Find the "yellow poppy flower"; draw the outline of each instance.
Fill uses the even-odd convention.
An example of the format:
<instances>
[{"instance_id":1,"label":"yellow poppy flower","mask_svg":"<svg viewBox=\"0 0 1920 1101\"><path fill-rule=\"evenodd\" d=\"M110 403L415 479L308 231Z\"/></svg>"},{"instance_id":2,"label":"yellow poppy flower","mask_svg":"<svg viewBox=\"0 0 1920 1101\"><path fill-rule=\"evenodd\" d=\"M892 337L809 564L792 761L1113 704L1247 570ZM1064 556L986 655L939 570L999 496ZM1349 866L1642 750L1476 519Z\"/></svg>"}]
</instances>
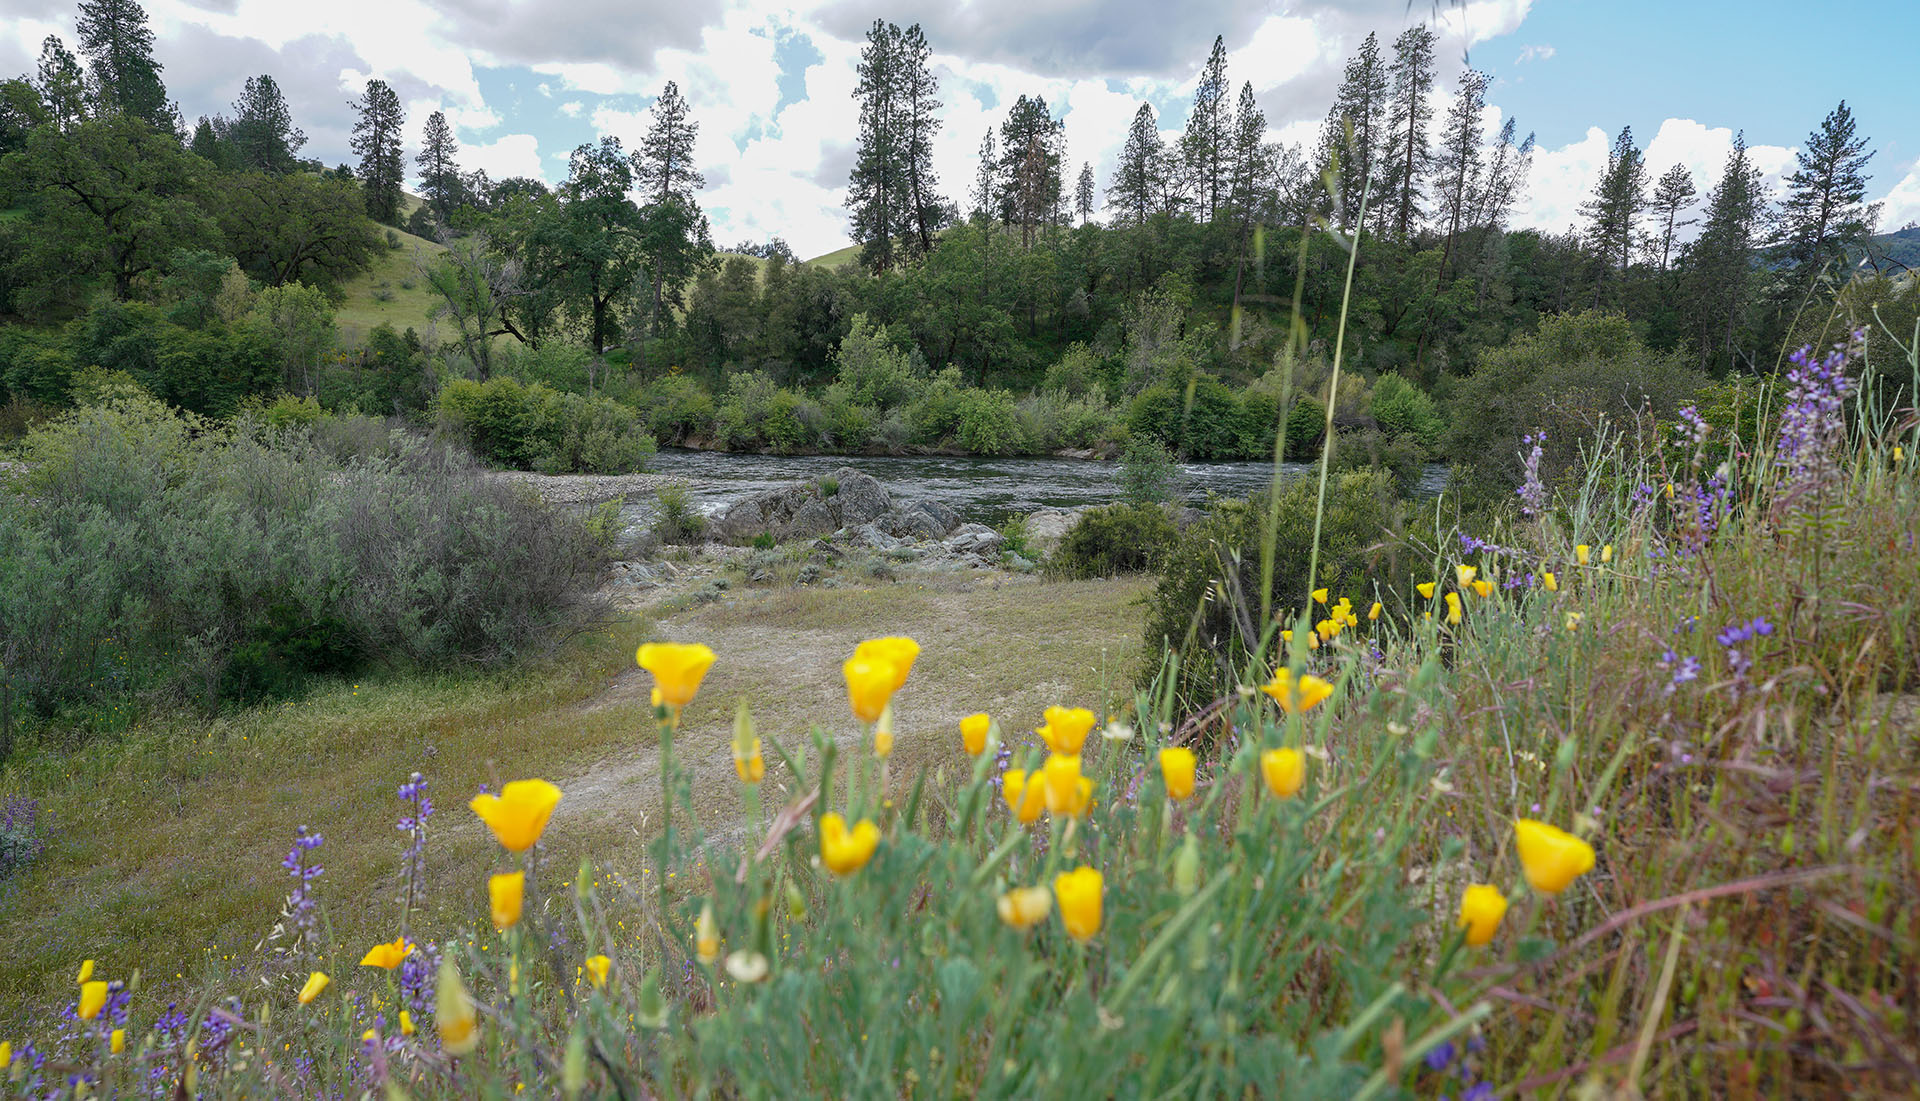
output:
<instances>
[{"instance_id":1,"label":"yellow poppy flower","mask_svg":"<svg viewBox=\"0 0 1920 1101\"><path fill-rule=\"evenodd\" d=\"M1549 895L1557 895L1580 876L1591 870L1595 862L1595 852L1588 843L1551 825L1531 819L1518 819L1515 823L1517 851L1526 879L1534 889Z\"/></svg>"},{"instance_id":2,"label":"yellow poppy flower","mask_svg":"<svg viewBox=\"0 0 1920 1101\"><path fill-rule=\"evenodd\" d=\"M1295 679L1290 668L1282 667L1275 671L1273 679L1261 689L1278 703L1286 713L1302 713L1312 710L1332 695L1333 687L1330 683L1316 676L1307 673Z\"/></svg>"},{"instance_id":3,"label":"yellow poppy flower","mask_svg":"<svg viewBox=\"0 0 1920 1101\"><path fill-rule=\"evenodd\" d=\"M1082 865L1075 870L1057 875L1054 882L1054 892L1058 900L1063 924L1069 934L1077 940L1086 941L1100 930L1102 919L1103 876L1099 871L1088 866Z\"/></svg>"},{"instance_id":4,"label":"yellow poppy flower","mask_svg":"<svg viewBox=\"0 0 1920 1101\"><path fill-rule=\"evenodd\" d=\"M1581 625L1584 617L1583 613L1570 611L1566 613L1564 623L1566 631L1571 632L1577 631Z\"/></svg>"},{"instance_id":5,"label":"yellow poppy flower","mask_svg":"<svg viewBox=\"0 0 1920 1101\"><path fill-rule=\"evenodd\" d=\"M435 1021L443 1051L456 1056L469 1054L476 1048L479 1038L479 1021L474 1000L464 985L450 953L442 958L436 983Z\"/></svg>"},{"instance_id":6,"label":"yellow poppy flower","mask_svg":"<svg viewBox=\"0 0 1920 1101\"><path fill-rule=\"evenodd\" d=\"M318 971L313 971L301 989L298 995L298 1002L303 1005L310 1004L323 992L330 983L330 979L325 973Z\"/></svg>"},{"instance_id":7,"label":"yellow poppy flower","mask_svg":"<svg viewBox=\"0 0 1920 1101\"><path fill-rule=\"evenodd\" d=\"M12 1051L10 1041L0 1041L0 1071L5 1071L9 1069L12 1063Z\"/></svg>"},{"instance_id":8,"label":"yellow poppy flower","mask_svg":"<svg viewBox=\"0 0 1920 1101\"><path fill-rule=\"evenodd\" d=\"M1668 482L1663 487L1663 494L1666 499L1670 501L1674 499L1675 493L1675 487L1672 482Z\"/></svg>"},{"instance_id":9,"label":"yellow poppy flower","mask_svg":"<svg viewBox=\"0 0 1920 1101\"><path fill-rule=\"evenodd\" d=\"M1044 886L1022 888L1016 887L1001 895L997 901L997 910L1002 921L1010 927L1023 930L1030 928L1046 918L1052 907L1052 893Z\"/></svg>"},{"instance_id":10,"label":"yellow poppy flower","mask_svg":"<svg viewBox=\"0 0 1920 1101\"><path fill-rule=\"evenodd\" d=\"M1590 545L1580 544L1575 547L1576 560L1579 565L1584 567L1590 565L1590 558L1591 550Z\"/></svg>"},{"instance_id":11,"label":"yellow poppy flower","mask_svg":"<svg viewBox=\"0 0 1920 1101\"><path fill-rule=\"evenodd\" d=\"M1094 713L1086 708L1066 708L1050 705L1044 712L1045 723L1036 730L1053 752L1065 756L1077 756L1096 720Z\"/></svg>"},{"instance_id":12,"label":"yellow poppy flower","mask_svg":"<svg viewBox=\"0 0 1920 1101\"><path fill-rule=\"evenodd\" d=\"M78 1004L77 1016L84 1021L90 1021L96 1018L102 1010L107 999L108 985L105 981L90 981L81 984L81 991Z\"/></svg>"},{"instance_id":13,"label":"yellow poppy flower","mask_svg":"<svg viewBox=\"0 0 1920 1101\"><path fill-rule=\"evenodd\" d=\"M1457 584L1463 588L1472 584L1478 572L1477 567L1463 564L1456 566Z\"/></svg>"},{"instance_id":14,"label":"yellow poppy flower","mask_svg":"<svg viewBox=\"0 0 1920 1101\"><path fill-rule=\"evenodd\" d=\"M835 812L822 816L820 823L821 859L834 874L844 876L858 871L871 859L880 837L878 827L870 820L862 819L849 830L843 817Z\"/></svg>"},{"instance_id":15,"label":"yellow poppy flower","mask_svg":"<svg viewBox=\"0 0 1920 1101\"><path fill-rule=\"evenodd\" d=\"M863 722L876 722L890 700L899 680L897 667L890 661L877 657L863 657L856 655L843 663L843 675L847 683L850 705L856 717Z\"/></svg>"},{"instance_id":16,"label":"yellow poppy flower","mask_svg":"<svg viewBox=\"0 0 1920 1101\"><path fill-rule=\"evenodd\" d=\"M1367 616L1370 621L1377 621L1382 613L1383 609L1382 602L1377 601L1372 603Z\"/></svg>"},{"instance_id":17,"label":"yellow poppy flower","mask_svg":"<svg viewBox=\"0 0 1920 1101\"><path fill-rule=\"evenodd\" d=\"M983 712L968 716L960 721L960 729L965 750L969 755L978 757L985 750L991 722L989 715Z\"/></svg>"},{"instance_id":18,"label":"yellow poppy flower","mask_svg":"<svg viewBox=\"0 0 1920 1101\"><path fill-rule=\"evenodd\" d=\"M1305 756L1299 749L1284 748L1269 750L1263 753L1260 761L1263 779L1273 794L1281 798L1289 798L1298 793L1304 782L1305 772Z\"/></svg>"},{"instance_id":19,"label":"yellow poppy flower","mask_svg":"<svg viewBox=\"0 0 1920 1101\"><path fill-rule=\"evenodd\" d=\"M360 962L360 966L372 966L388 970L392 970L400 965L413 948L412 944L403 937L389 943L376 944L365 954Z\"/></svg>"},{"instance_id":20,"label":"yellow poppy flower","mask_svg":"<svg viewBox=\"0 0 1920 1101\"><path fill-rule=\"evenodd\" d=\"M1448 609L1447 622L1452 625L1459 625L1463 620L1461 600L1457 591L1450 591L1444 596Z\"/></svg>"},{"instance_id":21,"label":"yellow poppy flower","mask_svg":"<svg viewBox=\"0 0 1920 1101\"><path fill-rule=\"evenodd\" d=\"M399 1015L399 1022L402 1035L409 1037L415 1035L416 1029L410 1014L409 1010L402 1010Z\"/></svg>"},{"instance_id":22,"label":"yellow poppy flower","mask_svg":"<svg viewBox=\"0 0 1920 1101\"><path fill-rule=\"evenodd\" d=\"M1194 790L1196 774L1196 759L1194 753L1186 747L1166 747L1159 751L1158 758L1169 797L1176 801L1183 801L1191 796Z\"/></svg>"},{"instance_id":23,"label":"yellow poppy flower","mask_svg":"<svg viewBox=\"0 0 1920 1101\"><path fill-rule=\"evenodd\" d=\"M713 917L711 903L703 903L703 908L696 926L696 953L702 964L711 965L718 959L721 943L716 921Z\"/></svg>"},{"instance_id":24,"label":"yellow poppy flower","mask_svg":"<svg viewBox=\"0 0 1920 1101\"><path fill-rule=\"evenodd\" d=\"M539 840L563 792L545 780L532 779L507 782L498 796L488 793L479 795L469 802L470 807L487 825L498 841L511 852L524 853Z\"/></svg>"},{"instance_id":25,"label":"yellow poppy flower","mask_svg":"<svg viewBox=\"0 0 1920 1101\"><path fill-rule=\"evenodd\" d=\"M1091 802L1092 780L1081 775L1081 757L1052 754L1047 759L1041 771L1041 780L1047 809L1050 814L1077 817L1084 814Z\"/></svg>"},{"instance_id":26,"label":"yellow poppy flower","mask_svg":"<svg viewBox=\"0 0 1920 1101\"><path fill-rule=\"evenodd\" d=\"M114 1029L110 1035L110 1054L118 1055L124 1053L125 1043L125 1029Z\"/></svg>"},{"instance_id":27,"label":"yellow poppy flower","mask_svg":"<svg viewBox=\"0 0 1920 1101\"><path fill-rule=\"evenodd\" d=\"M752 741L750 752L744 757L736 750L733 755L736 772L742 782L750 784L759 784L764 777L765 766L761 750L761 742L757 738Z\"/></svg>"},{"instance_id":28,"label":"yellow poppy flower","mask_svg":"<svg viewBox=\"0 0 1920 1101\"><path fill-rule=\"evenodd\" d=\"M637 664L653 675L661 702L675 708L683 708L693 700L704 677L716 658L714 652L704 644L648 643L637 650Z\"/></svg>"},{"instance_id":29,"label":"yellow poppy flower","mask_svg":"<svg viewBox=\"0 0 1920 1101\"><path fill-rule=\"evenodd\" d=\"M1895 463L1904 462L1904 448L1900 445L1895 445L1892 450L1892 458Z\"/></svg>"},{"instance_id":30,"label":"yellow poppy flower","mask_svg":"<svg viewBox=\"0 0 1920 1101\"><path fill-rule=\"evenodd\" d=\"M490 876L488 886L492 921L497 930L503 931L516 925L522 919L525 876L524 871L510 873Z\"/></svg>"},{"instance_id":31,"label":"yellow poppy flower","mask_svg":"<svg viewBox=\"0 0 1920 1101\"><path fill-rule=\"evenodd\" d=\"M1321 588L1313 591L1311 595L1314 601L1321 604L1326 604L1329 597L1329 590L1326 588Z\"/></svg>"},{"instance_id":32,"label":"yellow poppy flower","mask_svg":"<svg viewBox=\"0 0 1920 1101\"><path fill-rule=\"evenodd\" d=\"M1607 544L1602 546L1601 555L1601 562L1608 565L1613 559L1614 549L1612 544Z\"/></svg>"},{"instance_id":33,"label":"yellow poppy flower","mask_svg":"<svg viewBox=\"0 0 1920 1101\"><path fill-rule=\"evenodd\" d=\"M1554 573L1550 571L1543 571L1542 577L1545 590L1551 593L1558 593L1558 588L1557 579Z\"/></svg>"},{"instance_id":34,"label":"yellow poppy flower","mask_svg":"<svg viewBox=\"0 0 1920 1101\"><path fill-rule=\"evenodd\" d=\"M1417 583L1416 589L1422 598L1431 600L1433 598L1436 586L1436 582Z\"/></svg>"},{"instance_id":35,"label":"yellow poppy flower","mask_svg":"<svg viewBox=\"0 0 1920 1101\"><path fill-rule=\"evenodd\" d=\"M1480 579L1472 582L1471 586L1476 595L1483 599L1491 596L1494 590L1494 585L1489 581L1484 579Z\"/></svg>"},{"instance_id":36,"label":"yellow poppy flower","mask_svg":"<svg viewBox=\"0 0 1920 1101\"><path fill-rule=\"evenodd\" d=\"M1282 641L1291 642L1293 637L1294 632L1291 629L1281 630Z\"/></svg>"},{"instance_id":37,"label":"yellow poppy flower","mask_svg":"<svg viewBox=\"0 0 1920 1101\"><path fill-rule=\"evenodd\" d=\"M1490 885L1473 884L1467 887L1463 893L1458 921L1459 926L1466 929L1466 944L1477 947L1485 945L1493 938L1508 907L1508 902L1501 891Z\"/></svg>"},{"instance_id":38,"label":"yellow poppy flower","mask_svg":"<svg viewBox=\"0 0 1920 1101\"><path fill-rule=\"evenodd\" d=\"M894 713L890 703L882 709L874 731L874 745L875 755L882 759L889 757L894 743L894 733L893 729Z\"/></svg>"},{"instance_id":39,"label":"yellow poppy flower","mask_svg":"<svg viewBox=\"0 0 1920 1101\"><path fill-rule=\"evenodd\" d=\"M79 970L75 983L84 984L92 980L95 969L95 961L90 958L84 960Z\"/></svg>"},{"instance_id":40,"label":"yellow poppy flower","mask_svg":"<svg viewBox=\"0 0 1920 1101\"><path fill-rule=\"evenodd\" d=\"M584 962L584 968L594 988L602 988L606 985L610 969L611 962L609 957L603 954L597 954L587 958Z\"/></svg>"},{"instance_id":41,"label":"yellow poppy flower","mask_svg":"<svg viewBox=\"0 0 1920 1101\"><path fill-rule=\"evenodd\" d=\"M855 658L878 659L890 663L895 669L894 692L903 687L921 650L919 646L913 639L903 636L889 636L865 641L857 646L854 654Z\"/></svg>"},{"instance_id":42,"label":"yellow poppy flower","mask_svg":"<svg viewBox=\"0 0 1920 1101\"><path fill-rule=\"evenodd\" d=\"M1045 807L1045 782L1037 782L1029 788L1026 782L1028 777L1025 770L1011 769L1003 773L1002 784L1003 797L1019 822L1029 824L1037 820Z\"/></svg>"}]
</instances>

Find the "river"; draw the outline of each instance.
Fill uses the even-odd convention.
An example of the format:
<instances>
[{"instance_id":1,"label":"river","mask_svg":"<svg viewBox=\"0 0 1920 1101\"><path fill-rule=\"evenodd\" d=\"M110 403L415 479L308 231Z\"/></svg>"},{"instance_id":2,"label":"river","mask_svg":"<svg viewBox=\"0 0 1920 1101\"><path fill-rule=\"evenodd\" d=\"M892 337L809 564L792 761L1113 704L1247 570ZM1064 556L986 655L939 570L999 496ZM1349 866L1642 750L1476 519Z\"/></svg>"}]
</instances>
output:
<instances>
[{"instance_id":1,"label":"river","mask_svg":"<svg viewBox=\"0 0 1920 1101\"><path fill-rule=\"evenodd\" d=\"M1010 514L1023 514L1047 507L1066 508L1110 503L1120 498L1119 463L1048 457L994 458L939 456L897 457L789 456L664 449L650 459L649 469L684 481L700 511L712 516L743 497L786 483L815 478L846 466L874 476L897 500L938 499L969 520L996 526ZM1270 486L1274 472L1270 462L1183 463L1182 494L1189 502L1202 503L1210 496L1243 497ZM1415 491L1419 497L1434 497L1445 487L1446 467L1429 463ZM1283 481L1301 477L1312 468L1306 463L1287 463L1282 466Z\"/></svg>"}]
</instances>

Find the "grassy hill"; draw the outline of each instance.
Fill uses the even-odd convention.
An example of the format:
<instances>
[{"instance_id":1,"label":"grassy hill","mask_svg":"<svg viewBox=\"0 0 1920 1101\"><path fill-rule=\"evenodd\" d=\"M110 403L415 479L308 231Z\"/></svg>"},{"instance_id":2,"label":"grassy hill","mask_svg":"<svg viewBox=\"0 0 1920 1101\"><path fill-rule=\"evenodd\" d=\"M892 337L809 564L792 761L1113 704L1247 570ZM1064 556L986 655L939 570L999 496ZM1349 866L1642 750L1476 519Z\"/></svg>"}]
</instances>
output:
<instances>
[{"instance_id":1,"label":"grassy hill","mask_svg":"<svg viewBox=\"0 0 1920 1101\"><path fill-rule=\"evenodd\" d=\"M845 247L823 255L804 261L806 265L830 268L836 268L843 264L855 261L858 257L861 246L857 244L852 244Z\"/></svg>"},{"instance_id":2,"label":"grassy hill","mask_svg":"<svg viewBox=\"0 0 1920 1101\"><path fill-rule=\"evenodd\" d=\"M402 332L408 327L424 328L433 298L420 274L420 267L445 251L444 245L399 230L381 227L383 246L370 270L346 283L336 317L344 341L356 344L381 323L389 323ZM400 245L396 248L383 247L389 232Z\"/></svg>"}]
</instances>

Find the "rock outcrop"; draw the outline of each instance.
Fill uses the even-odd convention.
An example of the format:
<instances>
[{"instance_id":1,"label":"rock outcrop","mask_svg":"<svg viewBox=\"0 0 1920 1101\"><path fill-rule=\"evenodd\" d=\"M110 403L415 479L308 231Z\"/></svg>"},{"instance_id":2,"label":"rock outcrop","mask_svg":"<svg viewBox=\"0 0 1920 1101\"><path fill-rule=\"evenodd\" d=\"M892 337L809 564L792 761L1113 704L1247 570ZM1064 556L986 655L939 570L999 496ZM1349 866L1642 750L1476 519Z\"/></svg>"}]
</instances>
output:
<instances>
[{"instance_id":1,"label":"rock outcrop","mask_svg":"<svg viewBox=\"0 0 1920 1101\"><path fill-rule=\"evenodd\" d=\"M828 477L808 482L798 482L762 492L735 503L714 519L714 535L729 542L746 542L766 532L781 541L814 537L873 522L889 514L892 507L890 495L877 479L849 468L841 468Z\"/></svg>"}]
</instances>

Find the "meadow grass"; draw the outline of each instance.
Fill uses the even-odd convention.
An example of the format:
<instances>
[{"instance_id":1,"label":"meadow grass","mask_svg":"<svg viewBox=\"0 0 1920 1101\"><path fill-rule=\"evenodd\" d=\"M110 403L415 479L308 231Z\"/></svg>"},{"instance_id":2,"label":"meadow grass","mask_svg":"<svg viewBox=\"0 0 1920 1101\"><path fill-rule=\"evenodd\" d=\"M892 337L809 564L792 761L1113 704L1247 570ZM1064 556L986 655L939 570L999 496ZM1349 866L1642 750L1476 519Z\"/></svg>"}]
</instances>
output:
<instances>
[{"instance_id":1,"label":"meadow grass","mask_svg":"<svg viewBox=\"0 0 1920 1101\"><path fill-rule=\"evenodd\" d=\"M379 240L370 269L343 284L341 301L335 309L335 321L344 343L358 344L375 328L384 323L403 333L409 326L423 333L429 323L429 313L438 300L419 269L422 264L429 264L446 249L443 245L395 228L378 227ZM399 249L387 247L386 233L394 233L402 243Z\"/></svg>"}]
</instances>

